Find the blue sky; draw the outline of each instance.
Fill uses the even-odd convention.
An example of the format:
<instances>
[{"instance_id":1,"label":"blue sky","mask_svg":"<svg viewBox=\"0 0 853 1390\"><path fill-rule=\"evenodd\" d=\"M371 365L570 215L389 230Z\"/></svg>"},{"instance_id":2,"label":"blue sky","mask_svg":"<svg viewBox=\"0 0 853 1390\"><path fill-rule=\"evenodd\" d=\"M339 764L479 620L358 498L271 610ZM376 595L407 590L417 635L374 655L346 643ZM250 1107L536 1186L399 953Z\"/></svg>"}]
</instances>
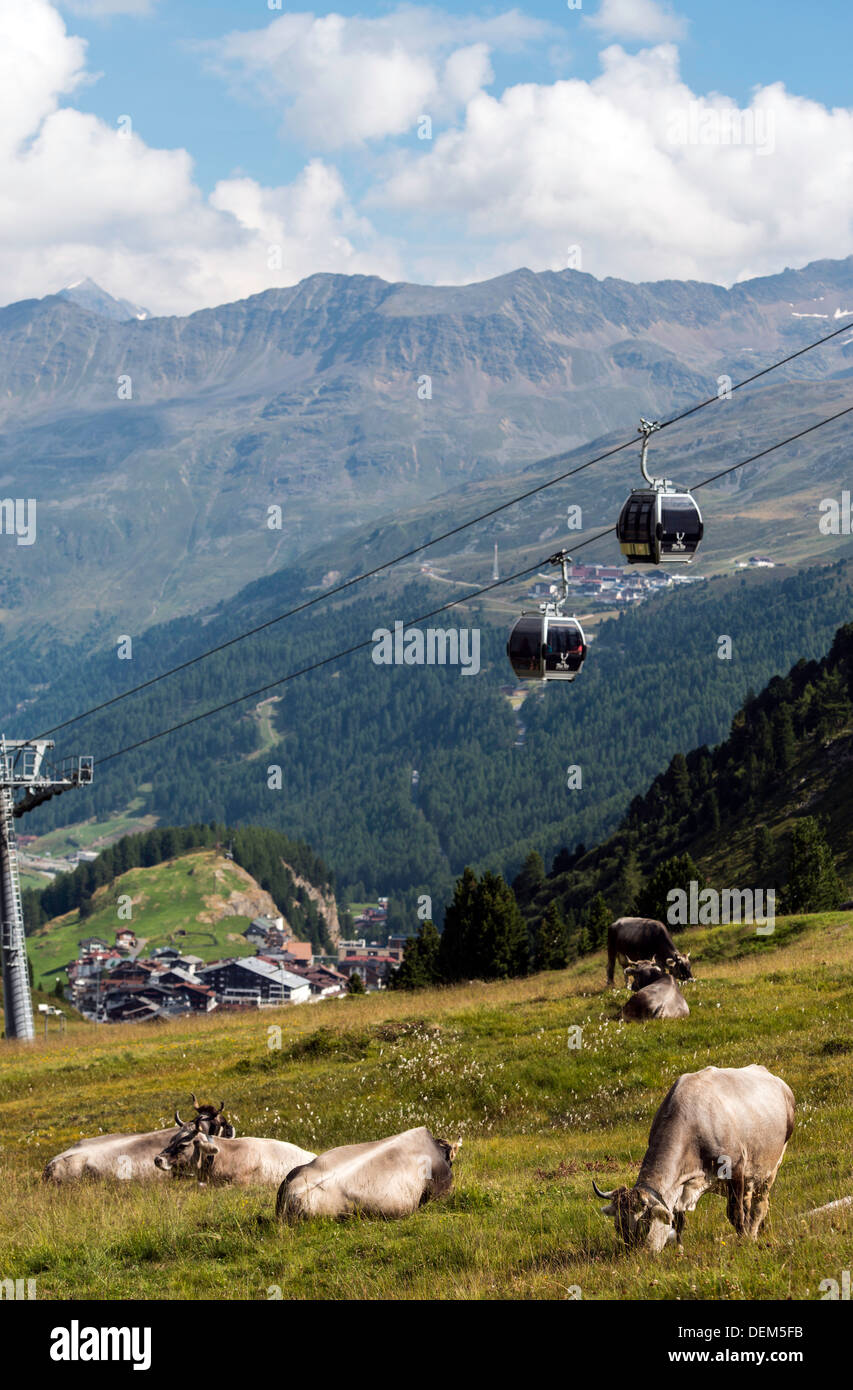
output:
<instances>
[{"instance_id":1,"label":"blue sky","mask_svg":"<svg viewBox=\"0 0 853 1390\"><path fill-rule=\"evenodd\" d=\"M845 0L823 0L816 12L793 1L585 0L582 5L349 4L329 9L272 9L258 0L0 0L0 301L46 292L85 275L157 312L183 312L328 270L448 284L486 278L526 265L535 270L572 268L630 279L697 278L723 283L852 252L853 108L848 74L853 12Z\"/></svg>"}]
</instances>

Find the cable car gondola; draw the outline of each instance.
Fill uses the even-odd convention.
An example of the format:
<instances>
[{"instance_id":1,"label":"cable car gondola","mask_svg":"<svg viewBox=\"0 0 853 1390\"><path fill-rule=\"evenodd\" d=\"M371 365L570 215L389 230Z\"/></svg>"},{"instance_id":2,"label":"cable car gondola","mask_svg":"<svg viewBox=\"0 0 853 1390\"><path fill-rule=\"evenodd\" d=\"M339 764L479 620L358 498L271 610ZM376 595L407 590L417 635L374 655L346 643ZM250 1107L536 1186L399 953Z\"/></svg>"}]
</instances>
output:
<instances>
[{"instance_id":1,"label":"cable car gondola","mask_svg":"<svg viewBox=\"0 0 853 1390\"><path fill-rule=\"evenodd\" d=\"M661 425L642 419L638 432L643 435L641 454L641 471L649 487L634 490L622 507L616 529L620 547L629 564L692 563L703 535L703 521L698 505L689 491L679 489L666 479L654 479L647 473L646 460L649 437Z\"/></svg>"},{"instance_id":2,"label":"cable car gondola","mask_svg":"<svg viewBox=\"0 0 853 1390\"><path fill-rule=\"evenodd\" d=\"M568 595L567 553L562 551L549 558L549 563L561 566L562 580L562 594L558 599L541 604L538 612L524 611L513 625L507 643L507 654L516 677L523 680L574 680L580 671L587 653L587 646L583 630L577 618L563 614L562 607Z\"/></svg>"}]
</instances>

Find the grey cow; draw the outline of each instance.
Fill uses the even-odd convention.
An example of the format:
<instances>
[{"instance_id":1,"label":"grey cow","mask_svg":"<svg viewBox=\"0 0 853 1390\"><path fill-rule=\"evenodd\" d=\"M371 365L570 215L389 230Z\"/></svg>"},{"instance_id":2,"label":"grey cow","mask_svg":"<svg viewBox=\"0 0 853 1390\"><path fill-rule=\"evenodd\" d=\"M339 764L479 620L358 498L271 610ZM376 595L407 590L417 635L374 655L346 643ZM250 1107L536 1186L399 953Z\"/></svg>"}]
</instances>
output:
<instances>
[{"instance_id":1,"label":"grey cow","mask_svg":"<svg viewBox=\"0 0 853 1390\"><path fill-rule=\"evenodd\" d=\"M110 1134L83 1139L47 1162L42 1176L45 1182L58 1184L78 1181L82 1179L113 1179L150 1181L168 1176L168 1171L153 1167L155 1156L185 1130L196 1125L209 1134L234 1134L234 1129L222 1116L223 1104L217 1109L208 1105L199 1106L193 1095L196 1117L187 1127L175 1111L175 1122L177 1127L139 1134ZM195 1156L192 1152L185 1154L173 1170L173 1176L184 1175Z\"/></svg>"},{"instance_id":2,"label":"grey cow","mask_svg":"<svg viewBox=\"0 0 853 1390\"><path fill-rule=\"evenodd\" d=\"M639 917L623 917L614 921L608 929L607 942L608 955L607 974L607 983L613 986L616 961L623 965L642 959L654 960L662 969L669 970L678 980L694 979L688 955L678 951L666 926L659 920Z\"/></svg>"},{"instance_id":3,"label":"grey cow","mask_svg":"<svg viewBox=\"0 0 853 1390\"><path fill-rule=\"evenodd\" d=\"M357 1213L393 1219L410 1215L431 1198L446 1194L452 1188L452 1164L461 1145L461 1140L454 1145L435 1138L426 1127L419 1127L385 1139L331 1149L290 1173L277 1194L276 1215L289 1221L308 1216L345 1217Z\"/></svg>"},{"instance_id":4,"label":"grey cow","mask_svg":"<svg viewBox=\"0 0 853 1390\"><path fill-rule=\"evenodd\" d=\"M621 1010L622 1021L642 1021L659 1018L671 1019L687 1017L690 1011L687 1002L673 977L654 964L644 962L632 967L627 967L625 973L636 990Z\"/></svg>"},{"instance_id":5,"label":"grey cow","mask_svg":"<svg viewBox=\"0 0 853 1390\"><path fill-rule=\"evenodd\" d=\"M212 1137L201 1130L177 1137L153 1159L157 1168L167 1172L174 1164L190 1162L196 1168L199 1184L272 1185L278 1186L293 1169L314 1159L317 1155L293 1144L271 1138L248 1136L238 1138Z\"/></svg>"},{"instance_id":6,"label":"grey cow","mask_svg":"<svg viewBox=\"0 0 853 1390\"><path fill-rule=\"evenodd\" d=\"M673 1238L680 1244L685 1212L694 1210L702 1194L712 1190L727 1197L727 1217L737 1232L756 1240L769 1210L769 1195L794 1127L795 1096L785 1082L759 1064L736 1069L709 1067L677 1078L653 1119L646 1153L634 1186L602 1191L593 1180L594 1192L608 1203L601 1212L614 1218L618 1234L629 1247L642 1246L657 1254Z\"/></svg>"}]
</instances>

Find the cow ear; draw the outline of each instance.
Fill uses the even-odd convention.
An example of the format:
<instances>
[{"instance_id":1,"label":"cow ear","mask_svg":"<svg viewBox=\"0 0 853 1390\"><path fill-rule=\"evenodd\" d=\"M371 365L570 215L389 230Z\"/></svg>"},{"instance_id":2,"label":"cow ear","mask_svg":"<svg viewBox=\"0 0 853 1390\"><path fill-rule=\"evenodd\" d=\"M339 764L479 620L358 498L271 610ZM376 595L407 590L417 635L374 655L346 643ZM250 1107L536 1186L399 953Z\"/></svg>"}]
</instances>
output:
<instances>
[{"instance_id":1,"label":"cow ear","mask_svg":"<svg viewBox=\"0 0 853 1390\"><path fill-rule=\"evenodd\" d=\"M654 1203L648 1209L653 1219L663 1220L671 1223L671 1212L660 1203Z\"/></svg>"},{"instance_id":2,"label":"cow ear","mask_svg":"<svg viewBox=\"0 0 853 1390\"><path fill-rule=\"evenodd\" d=\"M451 1145L449 1160L452 1164L462 1146L463 1141L461 1137L460 1137L455 1144Z\"/></svg>"},{"instance_id":3,"label":"cow ear","mask_svg":"<svg viewBox=\"0 0 853 1390\"><path fill-rule=\"evenodd\" d=\"M617 1208L615 1202L611 1202L606 1205L599 1208L600 1212L606 1216L611 1217L615 1216Z\"/></svg>"}]
</instances>

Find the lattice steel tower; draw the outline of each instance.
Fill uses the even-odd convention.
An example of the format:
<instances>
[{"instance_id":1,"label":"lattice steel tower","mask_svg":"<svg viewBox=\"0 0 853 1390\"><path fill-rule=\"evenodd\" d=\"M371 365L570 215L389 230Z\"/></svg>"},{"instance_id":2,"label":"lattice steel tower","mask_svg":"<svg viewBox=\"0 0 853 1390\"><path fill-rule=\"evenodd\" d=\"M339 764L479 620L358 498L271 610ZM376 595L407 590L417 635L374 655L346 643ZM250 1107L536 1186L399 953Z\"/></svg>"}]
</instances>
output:
<instances>
[{"instance_id":1,"label":"lattice steel tower","mask_svg":"<svg viewBox=\"0 0 853 1390\"><path fill-rule=\"evenodd\" d=\"M54 764L45 763L45 753L55 745L52 740L10 740L0 736L0 949L4 997L5 1037L32 1040L34 1036L34 1021L29 983L14 820L40 804L73 787L92 783L94 759L90 756L71 757Z\"/></svg>"}]
</instances>

